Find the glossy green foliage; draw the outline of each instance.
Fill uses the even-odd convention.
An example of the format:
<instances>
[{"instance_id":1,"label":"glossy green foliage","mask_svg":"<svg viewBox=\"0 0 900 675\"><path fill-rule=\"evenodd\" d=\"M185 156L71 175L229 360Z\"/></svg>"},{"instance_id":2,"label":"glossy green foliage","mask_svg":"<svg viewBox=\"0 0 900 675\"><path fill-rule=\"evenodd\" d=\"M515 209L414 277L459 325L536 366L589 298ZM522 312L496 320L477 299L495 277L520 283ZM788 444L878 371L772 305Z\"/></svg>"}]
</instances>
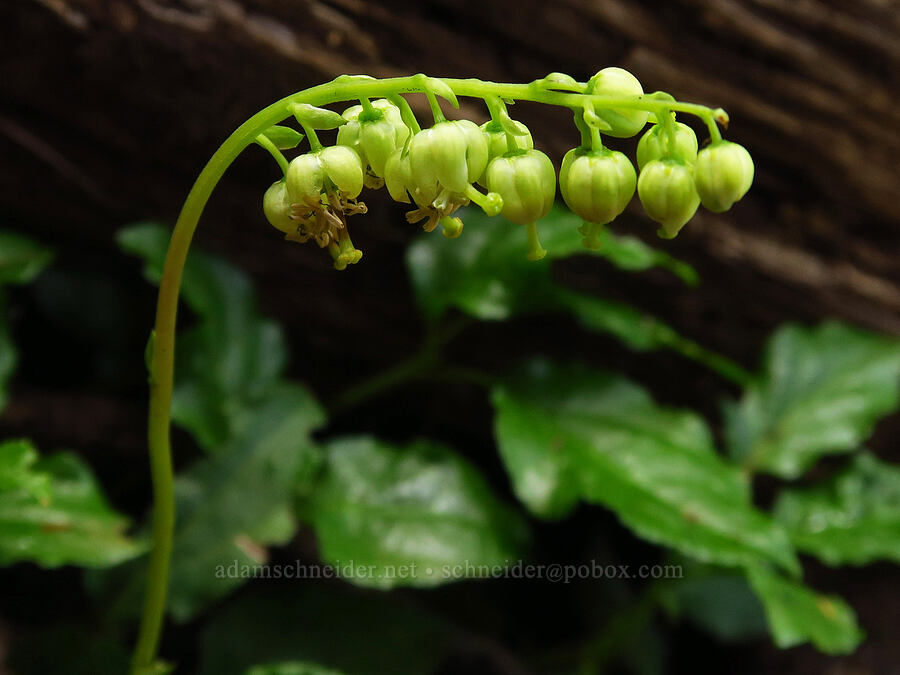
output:
<instances>
[{"instance_id":1,"label":"glossy green foliage","mask_svg":"<svg viewBox=\"0 0 900 675\"><path fill-rule=\"evenodd\" d=\"M671 584L664 588L663 605L670 616L685 619L721 640L730 642L756 639L766 634L767 626L763 606L750 587L744 574L737 570L691 563L683 564L684 578L678 583Z\"/></svg>"},{"instance_id":2,"label":"glossy green foliage","mask_svg":"<svg viewBox=\"0 0 900 675\"><path fill-rule=\"evenodd\" d=\"M308 390L283 378L286 350L281 326L259 315L251 282L243 272L214 256L194 252L188 262L183 282L183 296L199 320L179 338L176 387L173 399L173 419L192 433L197 443L213 453L180 475L176 481L177 513L170 590L170 611L177 620L187 620L213 601L250 579L241 570L266 563L268 545L286 543L297 530L292 504L300 480L312 477L321 460L320 450L313 445L309 434L324 423L324 413ZM162 226L147 224L129 228L119 233L121 247L145 259L147 277L157 281L164 258L169 233Z\"/></svg>"},{"instance_id":3,"label":"glossy green foliage","mask_svg":"<svg viewBox=\"0 0 900 675\"><path fill-rule=\"evenodd\" d=\"M188 259L183 278L183 298L196 316L196 324L179 336L175 390L173 395L172 412L174 421L189 430L203 448L215 452L228 441L245 412L266 399L280 380L286 361L286 348L281 327L259 314L252 285L246 274L221 259L195 251ZM148 223L126 228L118 233L119 245L127 252L141 257L145 263L145 274L150 281L159 282L170 233L163 225Z\"/></svg>"},{"instance_id":4,"label":"glossy green foliage","mask_svg":"<svg viewBox=\"0 0 900 675\"><path fill-rule=\"evenodd\" d=\"M51 251L30 239L12 232L0 231L0 411L5 406L7 397L7 386L17 361L17 351L10 333L5 310L6 302L3 288L8 285L20 285L32 282L50 262L53 256Z\"/></svg>"},{"instance_id":5,"label":"glossy green foliage","mask_svg":"<svg viewBox=\"0 0 900 675\"><path fill-rule=\"evenodd\" d=\"M464 243L437 237L422 236L408 251L407 264L417 298L426 316L433 320L452 307L481 320L501 320L528 313L570 311L589 329L610 333L632 348L640 350L659 348L669 343L675 332L663 323L630 306L570 290L553 281L549 260L579 254L603 257L622 270L637 271L658 267L670 270L687 283L696 283L696 274L691 267L630 237L620 237L608 232L601 233L602 244L596 252L584 249L577 228L581 221L565 208L555 207L541 223L543 244L549 253L544 261L534 262L524 259L527 248L526 236L522 228L499 218L489 219L477 210L468 209L463 217L466 224Z\"/></svg>"},{"instance_id":6,"label":"glossy green foliage","mask_svg":"<svg viewBox=\"0 0 900 675\"><path fill-rule=\"evenodd\" d=\"M52 252L47 248L22 235L6 231L0 231L0 286L25 284L34 280L53 258Z\"/></svg>"},{"instance_id":7,"label":"glossy green foliage","mask_svg":"<svg viewBox=\"0 0 900 675\"><path fill-rule=\"evenodd\" d=\"M208 603L252 578L243 573L243 566L263 565L267 560L266 545L286 543L297 528L290 509L298 475L308 475L319 460L318 449L311 444L309 433L324 421L324 414L306 390L296 385L283 384L273 391L269 400L248 412L246 422L218 453L201 461L177 479L178 517L173 556L169 609L178 620L189 619Z\"/></svg>"},{"instance_id":8,"label":"glossy green foliage","mask_svg":"<svg viewBox=\"0 0 900 675\"><path fill-rule=\"evenodd\" d=\"M341 438L320 449L308 436L325 418L308 393L283 378L284 351L278 327L258 316L248 278L219 260L194 254L183 292L197 318L179 355L178 421L214 452L178 479L179 515L171 592L171 612L185 621L239 585L276 573L266 566L269 547L292 539L299 521L313 528L322 564L310 560L304 573L321 577L324 569L352 584L372 588L430 587L477 575L526 555L528 535L523 519L497 497L475 467L448 448L423 439L401 447L366 437ZM828 653L851 650L861 637L852 613L840 600L821 597L792 578L799 570L793 544L832 562L852 562L847 551L836 553L825 545L853 547L860 561L892 556L890 478L879 488L869 471L862 479L881 507L849 500L849 490L832 486L787 492L779 502L777 519L753 506L748 473L718 454L706 423L694 413L658 406L643 389L623 378L585 368L536 363L497 382L492 391L498 448L516 495L536 517L558 520L582 502L610 508L637 535L713 565L712 572L667 582L662 603L671 611L727 641L756 636L767 621L780 645L810 641ZM893 409L897 374L893 341L832 324L810 331L788 327L773 341L762 376L753 378L741 403L732 407L726 422L734 458L783 457L798 447L817 446L800 457L822 454L814 408L825 401L835 406L828 420L849 451L858 446L879 416ZM526 237L520 227L468 210L464 242L428 235L412 245L407 259L417 297L426 317L434 323L451 308L483 320L499 320L534 312L569 312L589 330L613 334L634 349L700 349L665 325L631 307L564 287L552 277L549 263L525 261ZM295 631L281 639L258 636L256 645L222 645L223 636L247 620L228 614L210 628L206 673L228 661L229 669L306 667L310 662L351 675L388 667L353 660L300 634L322 635L323 626L279 614L282 595L267 600L268 611ZM691 285L697 281L694 269L633 239L602 231L599 251L585 251L572 214L556 207L542 223L549 258L593 254L628 272L663 267ZM165 233L146 226L123 234L123 244L158 271L165 248ZM830 524L857 522L863 531L878 523L879 535L854 548L852 526L835 535L808 531L823 515ZM315 607L315 590L297 588L298 602ZM226 334L238 350L223 352L213 334ZM275 349L264 349L261 326L269 326ZM267 623L261 605L250 610L263 631ZM340 626L322 609L323 624ZM764 456L739 449L766 447ZM231 384L249 382L248 392ZM411 658L420 668L425 654Z\"/></svg>"},{"instance_id":9,"label":"glossy green foliage","mask_svg":"<svg viewBox=\"0 0 900 675\"><path fill-rule=\"evenodd\" d=\"M764 567L753 567L748 572L748 577L757 595L763 603L772 636L779 647L786 648L810 641L821 651L828 654L845 654L854 651L864 636L856 621L855 612L842 600L834 596L819 594L798 582L784 577Z\"/></svg>"},{"instance_id":10,"label":"glossy green foliage","mask_svg":"<svg viewBox=\"0 0 900 675\"><path fill-rule=\"evenodd\" d=\"M101 492L88 467L73 453L61 453L43 460L29 442L16 440L0 444L0 566L22 561L31 561L48 568L68 564L95 567L114 565L139 554L144 548L127 536L128 520L112 509Z\"/></svg>"},{"instance_id":11,"label":"glossy green foliage","mask_svg":"<svg viewBox=\"0 0 900 675\"><path fill-rule=\"evenodd\" d=\"M855 450L868 436L879 418L897 409L900 398L900 341L868 333L842 324L827 323L815 328L792 325L779 329L768 344L761 374L751 383L740 402L727 408L726 431L732 455L749 467L790 479L799 476L823 455Z\"/></svg>"},{"instance_id":12,"label":"glossy green foliage","mask_svg":"<svg viewBox=\"0 0 900 675\"><path fill-rule=\"evenodd\" d=\"M495 389L492 397L497 413L495 431L501 452L519 497L539 516L563 516L578 498L613 509L627 526L646 539L673 547L700 560L727 565L744 565L771 560L792 573L800 569L784 530L769 517L752 506L748 484L737 468L723 461L715 452L707 425L694 413L666 409L656 405L644 391L627 380L581 367L558 367L540 361L531 365L521 379Z\"/></svg>"},{"instance_id":13,"label":"glossy green foliage","mask_svg":"<svg viewBox=\"0 0 900 675\"><path fill-rule=\"evenodd\" d=\"M476 469L449 449L427 441L418 441L401 449L365 436L334 441L328 448L323 475L311 498L308 516L316 531L323 559L340 570L341 563L349 563L343 573L355 584L384 588L395 586L435 586L469 576L486 576L486 568L520 558L527 535L524 523L512 509L498 501Z\"/></svg>"},{"instance_id":14,"label":"glossy green foliage","mask_svg":"<svg viewBox=\"0 0 900 675\"><path fill-rule=\"evenodd\" d=\"M869 454L860 454L849 466L827 482L810 488L798 488L782 491L775 508L776 516L787 528L796 547L832 565L851 564L860 565L879 560L890 560L900 563L900 467L882 462Z\"/></svg>"}]
</instances>

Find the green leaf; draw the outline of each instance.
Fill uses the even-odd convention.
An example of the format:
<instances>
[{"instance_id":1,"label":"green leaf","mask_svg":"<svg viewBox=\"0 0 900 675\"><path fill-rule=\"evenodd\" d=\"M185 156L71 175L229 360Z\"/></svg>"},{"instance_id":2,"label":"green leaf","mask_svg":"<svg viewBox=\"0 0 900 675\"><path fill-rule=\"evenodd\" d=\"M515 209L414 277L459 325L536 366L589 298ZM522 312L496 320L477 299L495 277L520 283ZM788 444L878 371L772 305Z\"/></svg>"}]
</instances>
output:
<instances>
[{"instance_id":1,"label":"green leaf","mask_svg":"<svg viewBox=\"0 0 900 675\"><path fill-rule=\"evenodd\" d=\"M787 490L781 493L775 508L775 517L784 524L797 548L813 555L830 565L854 564L861 565L878 560L900 561L900 467L882 462L871 455L865 453L856 457L850 466L825 484L810 488Z\"/></svg>"},{"instance_id":2,"label":"green leaf","mask_svg":"<svg viewBox=\"0 0 900 675\"><path fill-rule=\"evenodd\" d=\"M278 149L283 150L292 149L298 146L305 136L303 134L290 127L279 125L274 125L261 134L274 144Z\"/></svg>"},{"instance_id":3,"label":"green leaf","mask_svg":"<svg viewBox=\"0 0 900 675\"><path fill-rule=\"evenodd\" d=\"M267 397L282 375L287 357L284 335L279 325L260 316L251 282L243 272L218 258L192 251L185 267L182 292L184 298L199 319L195 326L179 336L179 350L176 360L176 379L172 408L173 420L190 431L201 446L209 450L218 450L230 438L241 417ZM121 249L145 259L147 279L158 283L168 244L169 231L160 224L147 223L126 228L118 233Z\"/></svg>"},{"instance_id":4,"label":"green leaf","mask_svg":"<svg viewBox=\"0 0 900 675\"><path fill-rule=\"evenodd\" d=\"M114 565L137 555L144 549L123 534L129 521L110 508L86 465L75 454L63 453L41 460L36 450L28 441L14 440L0 444L0 566L22 561L31 561L45 567L55 567L67 564L95 567Z\"/></svg>"},{"instance_id":5,"label":"green leaf","mask_svg":"<svg viewBox=\"0 0 900 675\"><path fill-rule=\"evenodd\" d=\"M671 346L682 339L674 329L657 319L642 312L631 306L560 288L556 294L556 301L571 312L586 329L610 334L632 349L638 351L647 351Z\"/></svg>"},{"instance_id":6,"label":"green leaf","mask_svg":"<svg viewBox=\"0 0 900 675\"><path fill-rule=\"evenodd\" d=\"M317 130L329 130L337 128L348 122L340 114L330 110L313 106L308 104L296 103L291 106L291 111L299 121Z\"/></svg>"},{"instance_id":7,"label":"green leaf","mask_svg":"<svg viewBox=\"0 0 900 675\"><path fill-rule=\"evenodd\" d=\"M459 108L459 103L456 94L448 84L439 78L422 76L427 83L428 89L438 96L440 96L450 102L453 107L457 109Z\"/></svg>"},{"instance_id":8,"label":"green leaf","mask_svg":"<svg viewBox=\"0 0 900 675\"><path fill-rule=\"evenodd\" d=\"M497 500L482 477L470 464L446 448L427 441L417 441L401 449L368 437L337 440L329 446L324 474L312 496L308 515L317 535L323 559L329 564L352 563L344 572L355 584L384 588L396 586L434 586L467 576L485 576L480 566L504 565L509 558L516 558L527 536L524 524L515 512Z\"/></svg>"},{"instance_id":9,"label":"green leaf","mask_svg":"<svg viewBox=\"0 0 900 675\"><path fill-rule=\"evenodd\" d=\"M265 586L240 595L217 612L206 625L202 639L198 675L220 675L240 672L262 662L296 661L321 664L349 675L418 675L435 672L449 641L449 627L438 617L387 594L362 593L346 585L332 584L320 585L308 578L281 584L271 580Z\"/></svg>"},{"instance_id":10,"label":"green leaf","mask_svg":"<svg viewBox=\"0 0 900 675\"><path fill-rule=\"evenodd\" d=\"M0 230L0 286L11 284L23 284L31 282L52 260L53 254L49 249L24 236L14 233Z\"/></svg>"},{"instance_id":11,"label":"green leaf","mask_svg":"<svg viewBox=\"0 0 900 675\"><path fill-rule=\"evenodd\" d=\"M647 246L637 239L617 236L607 231L602 234L603 245L599 251L589 251L583 247L577 230L580 220L562 207L555 207L542 223L542 241L549 253L544 261L535 262L525 259L527 247L524 229L499 218L488 219L481 211L470 209L462 216L466 219L465 246L441 237L423 236L408 249L407 265L419 303L428 319L434 321L449 308L455 308L482 320L504 320L524 313L569 311L589 330L609 333L634 350L672 348L689 357L706 362L715 361L712 367L726 371L731 365L678 335L670 326L630 306L568 289L554 282L551 276L550 260L577 254L604 256L619 268L631 271L645 270L655 266L667 268L690 284L696 282L696 273L689 266Z\"/></svg>"},{"instance_id":12,"label":"green leaf","mask_svg":"<svg viewBox=\"0 0 900 675\"><path fill-rule=\"evenodd\" d=\"M747 482L737 468L723 461L715 452L707 425L694 413L663 408L655 404L644 390L625 379L581 367L557 367L541 361L530 365L520 379L494 389L492 398L496 411L495 431L501 455L520 499L539 517L557 517L565 514L579 498L614 509L624 524L645 539L672 547L700 560L734 567L770 559L791 572L800 569L784 530L769 517L752 506Z\"/></svg>"},{"instance_id":13,"label":"green leaf","mask_svg":"<svg viewBox=\"0 0 900 675\"><path fill-rule=\"evenodd\" d=\"M603 235L603 245L599 251L589 251L581 245L582 236L576 231L582 222L565 208L556 206L541 223L541 238L548 255L543 261L533 262L524 258L528 249L525 229L500 218L489 218L477 209L469 208L461 215L466 225L462 240L456 241L437 236L422 235L407 251L407 266L419 304L428 318L434 320L449 308L456 308L482 320L501 320L526 312L562 309L557 293L559 288L550 277L550 260L578 254L604 257L622 270L637 271L658 267L670 270L688 283L696 283L697 276L693 268L630 237L621 237L606 231Z\"/></svg>"},{"instance_id":14,"label":"green leaf","mask_svg":"<svg viewBox=\"0 0 900 675\"><path fill-rule=\"evenodd\" d=\"M343 675L338 671L313 664L294 661L254 667L247 670L244 675Z\"/></svg>"},{"instance_id":15,"label":"green leaf","mask_svg":"<svg viewBox=\"0 0 900 675\"><path fill-rule=\"evenodd\" d=\"M768 344L763 371L747 389L741 403L726 407L726 432L731 454L749 468L763 470L785 478L794 478L802 474L823 455L853 451L868 437L878 419L897 409L900 398L900 341L865 332L842 324L829 322L813 329L791 324L778 330Z\"/></svg>"},{"instance_id":16,"label":"green leaf","mask_svg":"<svg viewBox=\"0 0 900 675\"><path fill-rule=\"evenodd\" d=\"M297 529L288 511L297 475L308 463L317 461L318 450L309 439L309 433L323 422L324 414L309 393L299 386L283 384L273 391L269 399L255 408L222 451L207 458L177 478L178 520L175 537L170 592L170 611L178 621L191 619L205 604L226 594L249 579L240 572L243 565L258 566L267 562L266 544L284 543Z\"/></svg>"},{"instance_id":17,"label":"green leaf","mask_svg":"<svg viewBox=\"0 0 900 675\"><path fill-rule=\"evenodd\" d=\"M685 578L662 586L662 602L669 614L685 619L721 640L731 642L755 639L765 635L767 631L766 619L763 607L741 571L696 563L687 559L682 562Z\"/></svg>"},{"instance_id":18,"label":"green leaf","mask_svg":"<svg viewBox=\"0 0 900 675\"><path fill-rule=\"evenodd\" d=\"M18 358L17 350L11 336L6 315L6 304L3 292L0 290L0 412L6 406L8 391L8 383L15 369Z\"/></svg>"},{"instance_id":19,"label":"green leaf","mask_svg":"<svg viewBox=\"0 0 900 675\"><path fill-rule=\"evenodd\" d=\"M839 597L819 594L799 582L787 579L763 567L757 566L748 569L748 577L753 588L764 605L770 629L776 644L783 649L810 641L821 651L828 654L847 654L853 652L864 638L864 634L857 624L855 612Z\"/></svg>"},{"instance_id":20,"label":"green leaf","mask_svg":"<svg viewBox=\"0 0 900 675\"><path fill-rule=\"evenodd\" d=\"M46 473L35 471L35 465L39 458L38 452L30 442L25 440L11 440L0 443L0 494L19 491L39 502L48 503L51 499L51 477Z\"/></svg>"},{"instance_id":21,"label":"green leaf","mask_svg":"<svg viewBox=\"0 0 900 675\"><path fill-rule=\"evenodd\" d=\"M7 320L5 297L1 288L6 285L29 283L52 261L53 255L51 251L28 238L12 232L0 231L0 411L5 407L7 395L7 384L15 368L18 359L16 347L12 340Z\"/></svg>"}]
</instances>

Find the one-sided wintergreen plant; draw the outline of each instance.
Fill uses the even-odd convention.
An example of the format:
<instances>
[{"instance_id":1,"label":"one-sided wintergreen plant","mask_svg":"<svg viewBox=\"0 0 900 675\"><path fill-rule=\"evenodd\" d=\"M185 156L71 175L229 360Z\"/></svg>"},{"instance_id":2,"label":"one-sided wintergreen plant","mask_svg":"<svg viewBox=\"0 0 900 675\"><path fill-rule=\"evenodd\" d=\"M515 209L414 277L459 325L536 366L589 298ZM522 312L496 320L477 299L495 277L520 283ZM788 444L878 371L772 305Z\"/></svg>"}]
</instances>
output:
<instances>
[{"instance_id":1,"label":"one-sided wintergreen plant","mask_svg":"<svg viewBox=\"0 0 900 675\"><path fill-rule=\"evenodd\" d=\"M564 159L559 176L563 200L584 221L580 230L588 249L602 245L602 227L621 213L636 190L648 215L660 224L659 236L673 238L701 204L719 213L744 196L753 180L753 163L745 149L722 140L719 124L728 123L724 111L677 101L663 91L645 95L636 77L619 68L605 68L585 83L558 72L528 84L503 84L471 79L432 78L424 75L376 80L367 76L344 76L282 99L252 116L224 142L206 165L188 195L171 238L161 278L155 326L147 351L151 390L148 435L154 498L152 541L145 603L133 665L133 673L157 672L156 654L165 610L175 517L170 428L175 350L176 313L182 276L192 238L207 200L229 166L246 147L256 143L272 155L283 174L264 194L263 209L268 221L291 241L312 242L329 251L337 270L359 262L362 255L350 238L347 217L367 211L359 198L363 188L385 186L394 200L416 205L406 216L411 223L423 221L426 232L440 227L448 239L460 236L464 226L456 211L472 202L490 216L501 214L526 228L530 261L546 256L536 225L551 209L556 193L556 170L547 156L536 148L527 127L509 117L508 106L517 100L563 107L572 111L580 142ZM445 99L457 108L459 96L483 100L492 120L480 127L468 120L446 120L438 99ZM603 135L626 139L639 133L649 121L655 124L641 143L642 168L639 177L625 156L604 147ZM699 152L691 129L676 122L676 114L696 115L709 131L711 144ZM403 95L424 93L430 105L434 124L423 129ZM310 150L288 161L281 151L297 147L305 138ZM317 132L338 129L337 145L324 146ZM346 101L356 103L341 115L322 106ZM303 133L281 124L287 118L295 118Z\"/></svg>"}]
</instances>

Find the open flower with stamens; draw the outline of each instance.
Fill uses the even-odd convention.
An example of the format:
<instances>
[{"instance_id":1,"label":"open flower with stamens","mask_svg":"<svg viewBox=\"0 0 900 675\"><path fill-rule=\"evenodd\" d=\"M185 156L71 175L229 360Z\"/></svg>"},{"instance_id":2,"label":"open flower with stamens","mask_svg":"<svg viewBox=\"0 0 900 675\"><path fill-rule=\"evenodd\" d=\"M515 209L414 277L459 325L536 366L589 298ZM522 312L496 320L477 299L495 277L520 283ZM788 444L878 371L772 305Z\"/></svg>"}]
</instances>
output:
<instances>
[{"instance_id":1,"label":"open flower with stamens","mask_svg":"<svg viewBox=\"0 0 900 675\"><path fill-rule=\"evenodd\" d=\"M461 219L449 217L460 207L475 201L489 216L498 215L502 208L502 199L495 193L482 194L471 184L484 173L488 159L488 143L482 131L471 120L440 121L431 128L417 133L409 142L406 148L395 151L385 165L385 182L394 200L408 203L411 197L419 208L407 213L408 222L426 221L423 228L429 232L441 223L445 236L457 237L462 229Z\"/></svg>"},{"instance_id":2,"label":"open flower with stamens","mask_svg":"<svg viewBox=\"0 0 900 675\"><path fill-rule=\"evenodd\" d=\"M463 195L443 189L433 174L416 174L412 171L409 154L401 148L394 152L385 164L385 184L394 200L403 203L414 202L417 208L406 214L407 222L414 223L424 220L423 229L427 232L431 232L440 224L445 235L451 238L458 236L462 229L461 219L450 217L458 208L468 204L470 200Z\"/></svg>"},{"instance_id":3,"label":"open flower with stamens","mask_svg":"<svg viewBox=\"0 0 900 675\"><path fill-rule=\"evenodd\" d=\"M264 197L264 210L270 223L286 234L286 239L303 243L313 239L321 248L327 248L334 259L335 269L342 269L361 260L362 253L352 245L347 228L347 216L366 212L366 205L356 200L363 188L363 170L361 160L353 149L343 146L332 146L295 157L288 166L285 179L272 185Z\"/></svg>"}]
</instances>

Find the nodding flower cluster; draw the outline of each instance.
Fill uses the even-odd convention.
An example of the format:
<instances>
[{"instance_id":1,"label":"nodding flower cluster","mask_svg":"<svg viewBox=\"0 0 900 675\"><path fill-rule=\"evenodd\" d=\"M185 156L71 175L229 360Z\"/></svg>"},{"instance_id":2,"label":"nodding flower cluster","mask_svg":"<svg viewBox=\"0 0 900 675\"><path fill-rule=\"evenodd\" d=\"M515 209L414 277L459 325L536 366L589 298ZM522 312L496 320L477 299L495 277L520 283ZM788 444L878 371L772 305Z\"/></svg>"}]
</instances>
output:
<instances>
[{"instance_id":1,"label":"nodding flower cluster","mask_svg":"<svg viewBox=\"0 0 900 675\"><path fill-rule=\"evenodd\" d=\"M454 212L473 202L491 216L499 214L528 229L529 258L536 260L546 255L538 239L537 222L548 213L556 197L557 171L548 156L536 148L528 128L509 117L506 97L485 91L484 99L492 119L479 127L472 120L446 120L434 94L424 87L434 115L433 126L421 129L406 100L396 92L374 100L364 97L341 114L299 103L291 108L309 140L310 151L287 162L279 150L296 145L303 135L278 126L256 139L278 158L285 175L266 191L263 202L265 217L291 241L314 241L331 252L336 270L357 262L363 254L351 244L346 218L367 209L358 199L363 187L377 189L385 186L393 199L416 207L407 213L408 222L422 222L427 232L440 226L445 237L459 237L464 225ZM536 83L570 92L565 99L574 112L582 143L565 154L558 175L559 188L566 205L584 221L581 231L586 248L599 247L601 229L624 211L636 191L647 215L660 224L659 236L672 239L702 204L713 212L725 212L749 190L755 172L751 156L742 146L722 140L714 120L725 121L724 112L704 110L713 141L701 150L692 128L676 120L674 108L701 108L677 102L665 93L645 94L639 81L629 72L613 66L602 70L584 84L557 73ZM636 145L639 174L626 154L603 147L602 137L628 138L639 134L649 122L653 124ZM323 148L315 131L337 128L336 145ZM294 135L292 144L277 143L286 130Z\"/></svg>"}]
</instances>

